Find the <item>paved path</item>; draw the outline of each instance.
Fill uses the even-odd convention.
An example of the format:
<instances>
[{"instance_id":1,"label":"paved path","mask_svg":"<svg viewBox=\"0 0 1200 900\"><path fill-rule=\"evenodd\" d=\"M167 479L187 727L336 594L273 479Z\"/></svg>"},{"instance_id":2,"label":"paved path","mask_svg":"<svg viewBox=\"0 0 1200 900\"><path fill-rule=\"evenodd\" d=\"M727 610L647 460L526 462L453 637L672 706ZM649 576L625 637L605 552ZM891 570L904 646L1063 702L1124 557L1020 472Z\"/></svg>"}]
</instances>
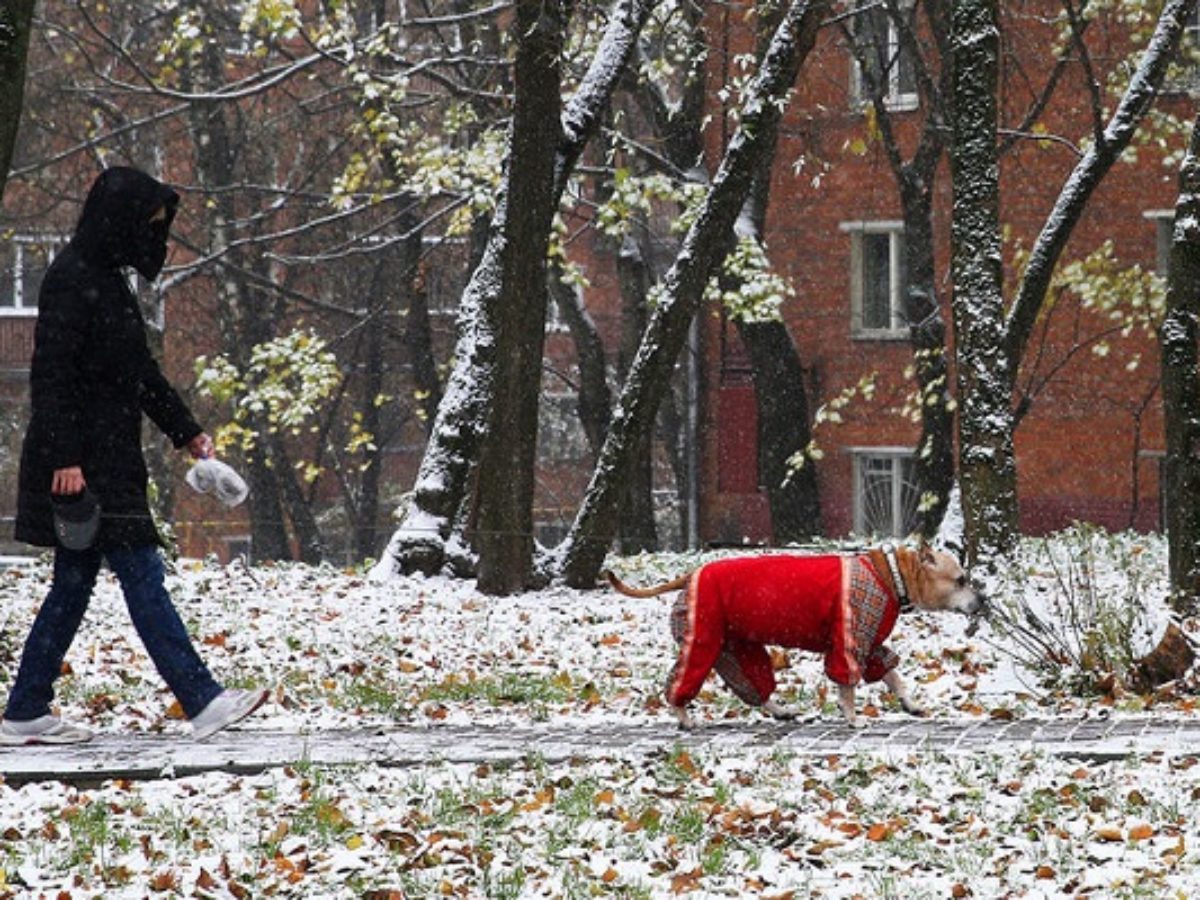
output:
<instances>
[{"instance_id":1,"label":"paved path","mask_svg":"<svg viewBox=\"0 0 1200 900\"><path fill-rule=\"evenodd\" d=\"M970 752L1010 747L1090 760L1109 760L1137 753L1200 754L1200 721L1140 717L1107 719L934 720L880 719L857 731L830 720L803 723L721 722L683 733L669 723L594 724L575 728L562 724L522 727L407 726L370 730L325 731L306 734L252 729L222 733L202 744L182 735L101 735L88 744L69 747L0 748L0 777L10 784L41 780L93 781L112 778L151 779L218 771L248 773L297 762L320 764L375 764L398 767L417 766L437 761L458 762L511 761L534 755L551 762L576 757L631 756L649 755L680 746L734 752L754 746L801 754L844 754L865 751L900 752Z\"/></svg>"}]
</instances>

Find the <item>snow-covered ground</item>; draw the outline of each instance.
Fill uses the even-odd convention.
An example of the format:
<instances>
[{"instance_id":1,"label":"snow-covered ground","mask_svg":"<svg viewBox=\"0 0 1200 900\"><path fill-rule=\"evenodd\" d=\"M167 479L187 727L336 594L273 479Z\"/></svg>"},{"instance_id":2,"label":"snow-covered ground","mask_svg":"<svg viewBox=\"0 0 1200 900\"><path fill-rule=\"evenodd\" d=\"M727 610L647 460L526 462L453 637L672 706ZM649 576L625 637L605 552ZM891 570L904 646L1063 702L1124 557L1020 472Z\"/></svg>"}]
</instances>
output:
<instances>
[{"instance_id":1,"label":"snow-covered ground","mask_svg":"<svg viewBox=\"0 0 1200 900\"><path fill-rule=\"evenodd\" d=\"M0 897L272 896L367 897L664 897L693 892L715 896L826 897L1195 896L1200 893L1200 769L1192 747L1101 765L1047 757L1018 746L978 754L881 752L813 758L750 745L717 757L666 745L656 754L550 764L533 756L515 765L404 768L294 766L251 776L225 774L81 787L52 783L0 787ZM666 628L670 597L643 600L556 587L512 598L482 597L469 582L415 578L375 584L359 572L291 566L248 568L183 561L171 576L171 591L213 670L229 684L274 684L274 702L242 727L303 731L416 722L508 725L660 721L668 715L658 697L674 653ZM1078 715L1099 704L1114 715L1192 715L1193 697L1170 690L1152 701L1119 694L1089 701L1043 690L1003 652L1004 640L985 627L972 637L957 617L905 617L890 643L902 656L901 671L936 717L951 718ZM109 733L188 732L132 632L116 583L105 576L58 687L62 715ZM1121 537L1094 570L1088 596L1122 597L1131 590L1151 603L1150 629L1159 621L1164 551L1159 540ZM11 682L23 636L48 583L46 567L0 571L0 692ZM818 659L796 653L779 659L783 700L835 715ZM992 586L999 600L1019 592L1044 605L1073 588L1051 556L1031 552L1016 579ZM613 561L626 580L648 584L693 566L697 557L662 555ZM696 706L698 718L754 719L758 716L714 683ZM874 688L859 695L868 715L904 718L891 700Z\"/></svg>"}]
</instances>

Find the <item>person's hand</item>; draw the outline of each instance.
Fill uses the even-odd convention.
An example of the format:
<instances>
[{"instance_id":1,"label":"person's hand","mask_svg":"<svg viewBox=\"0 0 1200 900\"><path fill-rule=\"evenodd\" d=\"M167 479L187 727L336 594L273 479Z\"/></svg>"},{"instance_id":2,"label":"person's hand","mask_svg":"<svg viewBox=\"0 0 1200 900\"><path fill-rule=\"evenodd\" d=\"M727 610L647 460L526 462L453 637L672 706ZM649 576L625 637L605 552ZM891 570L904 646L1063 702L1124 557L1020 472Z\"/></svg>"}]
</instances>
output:
<instances>
[{"instance_id":1,"label":"person's hand","mask_svg":"<svg viewBox=\"0 0 1200 900\"><path fill-rule=\"evenodd\" d=\"M196 436L187 444L187 448L192 457L196 459L205 459L214 456L214 445L211 437L206 433L202 432Z\"/></svg>"},{"instance_id":2,"label":"person's hand","mask_svg":"<svg viewBox=\"0 0 1200 900\"><path fill-rule=\"evenodd\" d=\"M55 495L71 495L81 493L87 485L83 475L82 468L78 466L73 466L55 470L52 478L51 493Z\"/></svg>"}]
</instances>

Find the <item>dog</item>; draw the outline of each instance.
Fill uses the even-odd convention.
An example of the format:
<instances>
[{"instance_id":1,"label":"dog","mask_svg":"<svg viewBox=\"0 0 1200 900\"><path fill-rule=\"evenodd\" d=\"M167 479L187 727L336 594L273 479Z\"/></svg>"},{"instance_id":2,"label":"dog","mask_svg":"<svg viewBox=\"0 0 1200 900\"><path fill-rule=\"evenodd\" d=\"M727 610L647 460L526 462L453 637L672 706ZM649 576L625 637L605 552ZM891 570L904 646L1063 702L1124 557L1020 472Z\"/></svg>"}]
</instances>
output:
<instances>
[{"instance_id":1,"label":"dog","mask_svg":"<svg viewBox=\"0 0 1200 900\"><path fill-rule=\"evenodd\" d=\"M954 556L922 542L918 548L885 546L859 554L777 555L732 558L710 562L668 583L648 588L631 588L610 572L605 573L613 588L629 596L647 598L680 589L671 614L671 629L680 651L667 684L666 698L683 729L692 725L687 708L714 667L728 687L743 700L779 719L795 718L799 712L778 705L771 698L776 682L767 644L823 653L826 673L838 686L838 705L850 727L862 725L856 711L856 684L882 681L908 713L922 717L929 713L911 698L897 670L899 657L884 645L900 614L908 609L957 612L971 617L984 613L987 599L971 582Z\"/></svg>"}]
</instances>

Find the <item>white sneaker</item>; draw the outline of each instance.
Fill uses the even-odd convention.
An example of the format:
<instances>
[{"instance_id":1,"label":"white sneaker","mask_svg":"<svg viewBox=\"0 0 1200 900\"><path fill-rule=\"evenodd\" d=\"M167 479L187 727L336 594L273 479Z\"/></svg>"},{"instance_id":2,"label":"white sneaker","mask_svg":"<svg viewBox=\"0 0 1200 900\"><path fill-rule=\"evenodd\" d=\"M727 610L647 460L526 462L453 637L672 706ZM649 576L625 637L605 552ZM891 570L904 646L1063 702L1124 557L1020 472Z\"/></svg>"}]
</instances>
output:
<instances>
[{"instance_id":1,"label":"white sneaker","mask_svg":"<svg viewBox=\"0 0 1200 900\"><path fill-rule=\"evenodd\" d=\"M245 690L241 689L225 689L191 720L194 739L198 741L204 740L219 731L247 717L261 706L269 696L269 691L264 689Z\"/></svg>"},{"instance_id":2,"label":"white sneaker","mask_svg":"<svg viewBox=\"0 0 1200 900\"><path fill-rule=\"evenodd\" d=\"M64 722L58 716L46 715L36 719L25 721L0 720L0 746L49 745L63 745L89 742L94 734L86 728Z\"/></svg>"}]
</instances>

